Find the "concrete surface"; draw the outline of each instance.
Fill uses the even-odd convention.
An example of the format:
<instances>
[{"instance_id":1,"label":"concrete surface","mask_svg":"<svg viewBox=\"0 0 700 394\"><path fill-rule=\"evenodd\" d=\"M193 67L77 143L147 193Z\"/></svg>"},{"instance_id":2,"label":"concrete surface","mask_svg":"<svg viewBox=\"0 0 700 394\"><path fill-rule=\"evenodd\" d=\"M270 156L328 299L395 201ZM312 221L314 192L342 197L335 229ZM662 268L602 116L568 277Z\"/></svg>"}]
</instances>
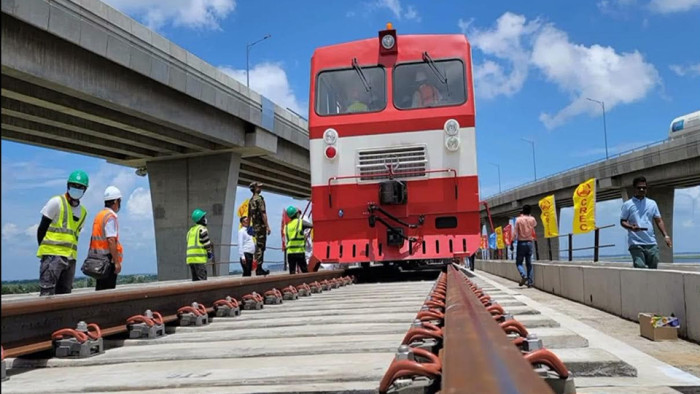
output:
<instances>
[{"instance_id":1,"label":"concrete surface","mask_svg":"<svg viewBox=\"0 0 700 394\"><path fill-rule=\"evenodd\" d=\"M11 380L1 384L3 393L95 392L106 391L122 392L132 390L162 392L265 392L373 392L392 358L395 350L431 287L432 281L349 286L278 305L270 305L260 311L243 311L239 318L215 318L209 326L198 328L177 328L165 337L153 341L141 340L108 341L106 353L83 360L9 360ZM479 274L478 282L497 301L517 302L515 318L521 321L566 363L579 387L597 385L600 379L621 379L612 386L636 387L644 376L630 378L637 370L670 368L656 384L689 384L686 374L651 358L649 365L631 362L624 349L620 357L618 344L601 341L599 331L582 329L580 322L568 320L550 308L554 302L538 303L528 296L537 289L519 288L511 283L506 286L489 276ZM290 325L295 315L301 324ZM538 327L538 325L558 325L562 327ZM335 309L339 304L351 309ZM263 326L265 321L278 323Z\"/></svg>"},{"instance_id":2,"label":"concrete surface","mask_svg":"<svg viewBox=\"0 0 700 394\"><path fill-rule=\"evenodd\" d=\"M639 336L639 325L597 309L540 291L534 288L522 288L509 280L477 270L475 278L483 280L485 285L499 287L506 290L515 298L561 324L562 329L567 329L587 340L590 348L604 350L635 369L637 373L637 377L592 377L576 376L575 381L578 393L604 393L609 389L611 393L634 392L645 393L650 392L667 392L671 386L690 391L700 389L700 346L686 341L668 342L653 342ZM558 355L563 349L554 349Z\"/></svg>"},{"instance_id":3,"label":"concrete surface","mask_svg":"<svg viewBox=\"0 0 700 394\"><path fill-rule=\"evenodd\" d=\"M535 287L542 290L600 309L636 322L640 312L654 313L668 316L672 314L680 319L679 336L700 343L700 298L700 272L689 270L680 271L666 270L644 270L626 267L616 267L604 265L580 265L576 263L566 263L556 264L549 262L534 263ZM497 260L484 261L479 259L476 264L477 269L516 281L510 273L514 270L515 265L513 261Z\"/></svg>"}]
</instances>

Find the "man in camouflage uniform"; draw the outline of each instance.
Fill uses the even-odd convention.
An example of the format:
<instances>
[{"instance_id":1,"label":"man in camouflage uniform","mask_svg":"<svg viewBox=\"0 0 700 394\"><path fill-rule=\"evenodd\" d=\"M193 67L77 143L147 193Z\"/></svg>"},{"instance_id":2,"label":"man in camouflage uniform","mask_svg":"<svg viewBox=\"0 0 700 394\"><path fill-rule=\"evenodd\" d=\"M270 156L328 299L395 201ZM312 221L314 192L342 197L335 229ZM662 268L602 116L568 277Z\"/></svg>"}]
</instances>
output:
<instances>
[{"instance_id":1,"label":"man in camouflage uniform","mask_svg":"<svg viewBox=\"0 0 700 394\"><path fill-rule=\"evenodd\" d=\"M263 184L259 182L252 182L249 187L253 195L249 201L248 215L251 219L256 245L254 259L257 263L256 275L265 275L269 274L269 270L263 269L264 255L266 244L267 236L271 234L271 230L269 226L266 211L266 207L264 199L261 194Z\"/></svg>"}]
</instances>

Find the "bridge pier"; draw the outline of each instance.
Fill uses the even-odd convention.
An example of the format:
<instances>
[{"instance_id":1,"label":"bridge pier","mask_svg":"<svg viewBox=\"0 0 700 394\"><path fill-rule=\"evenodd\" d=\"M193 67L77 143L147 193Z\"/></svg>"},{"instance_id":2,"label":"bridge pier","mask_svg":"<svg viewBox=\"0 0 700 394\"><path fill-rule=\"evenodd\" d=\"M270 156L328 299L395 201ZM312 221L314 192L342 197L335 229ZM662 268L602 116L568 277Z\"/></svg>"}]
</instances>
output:
<instances>
[{"instance_id":1,"label":"bridge pier","mask_svg":"<svg viewBox=\"0 0 700 394\"><path fill-rule=\"evenodd\" d=\"M656 201L665 225L666 230L669 236L673 239L674 198L675 192L675 188L671 187L655 188L652 183L648 196ZM663 234L655 227L655 236L660 252L660 262L669 263L673 263L673 247L667 248Z\"/></svg>"},{"instance_id":2,"label":"bridge pier","mask_svg":"<svg viewBox=\"0 0 700 394\"><path fill-rule=\"evenodd\" d=\"M236 188L238 181L240 165L240 155L236 153L223 153L189 158L147 162L147 166L153 211L157 254L158 280L189 279L190 275L186 262L186 236L188 229L192 226L191 213L196 207L207 211L208 227L211 241L215 244L215 257L217 261L230 261L230 246L221 244L230 244L232 234ZM228 275L228 265L224 264L207 270L214 275Z\"/></svg>"}]
</instances>

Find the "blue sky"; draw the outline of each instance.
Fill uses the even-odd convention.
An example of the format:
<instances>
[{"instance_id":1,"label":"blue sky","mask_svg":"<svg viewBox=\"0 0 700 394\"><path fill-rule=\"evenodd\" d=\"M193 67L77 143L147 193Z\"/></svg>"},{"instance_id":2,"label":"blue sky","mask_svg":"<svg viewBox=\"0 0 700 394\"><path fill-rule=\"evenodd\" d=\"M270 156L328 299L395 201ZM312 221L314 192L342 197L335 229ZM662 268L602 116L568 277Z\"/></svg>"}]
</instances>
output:
<instances>
[{"instance_id":1,"label":"blue sky","mask_svg":"<svg viewBox=\"0 0 700 394\"><path fill-rule=\"evenodd\" d=\"M187 0L108 0L111 4L209 63L220 68L245 83L245 45L270 33L272 37L254 46L251 51L251 87L280 105L304 114L308 112L309 60L315 47L374 36L388 21L393 23L399 34L464 33L472 41L476 82L478 162L482 197L498 193L499 185L496 164L500 165L502 190L522 184L533 178L531 147L521 137L535 141L537 176L542 177L605 157L601 107L585 98L605 101L609 154L665 139L672 118L700 109L700 0L499 1L493 2L379 0L350 2L308 1L303 3L283 1ZM124 273L156 272L152 218L147 178L135 176L133 169L116 166L94 158L2 141L2 278L6 280L38 277L35 235L42 205L52 196L63 191L68 173L77 167L87 171L92 180L84 202L92 215L99 210L104 187L115 183L127 197L120 216L121 236L125 249ZM676 191L674 233L676 252L699 251L696 240L700 227L700 187ZM598 204L598 225L617 223L621 200ZM273 214L272 223L279 223L281 209L293 200L269 194L267 200ZM606 230L608 239L618 245L607 252L624 253L625 234L619 229ZM564 209L560 219L560 232L568 232L571 225L571 209ZM87 228L81 239L79 260L84 257L89 237ZM237 204L250 193L238 188ZM278 234L268 244L279 245ZM273 261L282 257L272 254Z\"/></svg>"}]
</instances>

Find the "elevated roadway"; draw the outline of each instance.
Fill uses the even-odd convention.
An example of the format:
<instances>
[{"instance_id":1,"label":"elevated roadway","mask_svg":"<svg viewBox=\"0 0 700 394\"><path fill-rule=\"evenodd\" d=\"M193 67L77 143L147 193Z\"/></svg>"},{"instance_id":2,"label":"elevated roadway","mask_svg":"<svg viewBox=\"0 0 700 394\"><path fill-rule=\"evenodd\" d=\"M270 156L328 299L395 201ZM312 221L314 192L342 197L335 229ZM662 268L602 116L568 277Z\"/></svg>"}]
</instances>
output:
<instances>
[{"instance_id":1,"label":"elevated roadway","mask_svg":"<svg viewBox=\"0 0 700 394\"><path fill-rule=\"evenodd\" d=\"M228 244L231 238L236 185L246 185L255 180L264 182L268 191L301 198L310 196L309 141L306 121L290 111L280 107L179 46L98 0L46 0L24 1L2 0L2 139L98 157L110 162L135 168L140 175L148 174L152 199L160 279L186 278L188 274L184 261L184 243L170 241L184 239L191 211L198 206L209 212L209 227L215 244ZM219 246L216 256L230 256L230 246Z\"/></svg>"},{"instance_id":2,"label":"elevated roadway","mask_svg":"<svg viewBox=\"0 0 700 394\"><path fill-rule=\"evenodd\" d=\"M539 220L540 211L537 202L545 196L554 194L558 213L564 207L573 206L572 193L579 184L591 178L597 178L596 190L598 202L621 198L625 201L633 196L632 181L637 176L645 176L649 186L648 196L657 201L667 229L672 237L673 225L673 205L675 188L692 187L700 184L700 133L695 133L658 143L618 155L607 160L603 160L558 173L489 197L485 199L489 206L497 226L506 222L511 217L518 216L523 204L530 204L533 208L533 215ZM661 248L661 262L673 262L673 253L672 248ZM559 256L559 241L554 237L552 244L552 256ZM598 218L600 222L606 224L619 222L618 217L606 219ZM544 238L542 226L537 226L538 238ZM547 256L546 244L541 245L540 255ZM656 234L658 243L664 244L663 237L657 230ZM487 213L482 210L482 218Z\"/></svg>"}]
</instances>

